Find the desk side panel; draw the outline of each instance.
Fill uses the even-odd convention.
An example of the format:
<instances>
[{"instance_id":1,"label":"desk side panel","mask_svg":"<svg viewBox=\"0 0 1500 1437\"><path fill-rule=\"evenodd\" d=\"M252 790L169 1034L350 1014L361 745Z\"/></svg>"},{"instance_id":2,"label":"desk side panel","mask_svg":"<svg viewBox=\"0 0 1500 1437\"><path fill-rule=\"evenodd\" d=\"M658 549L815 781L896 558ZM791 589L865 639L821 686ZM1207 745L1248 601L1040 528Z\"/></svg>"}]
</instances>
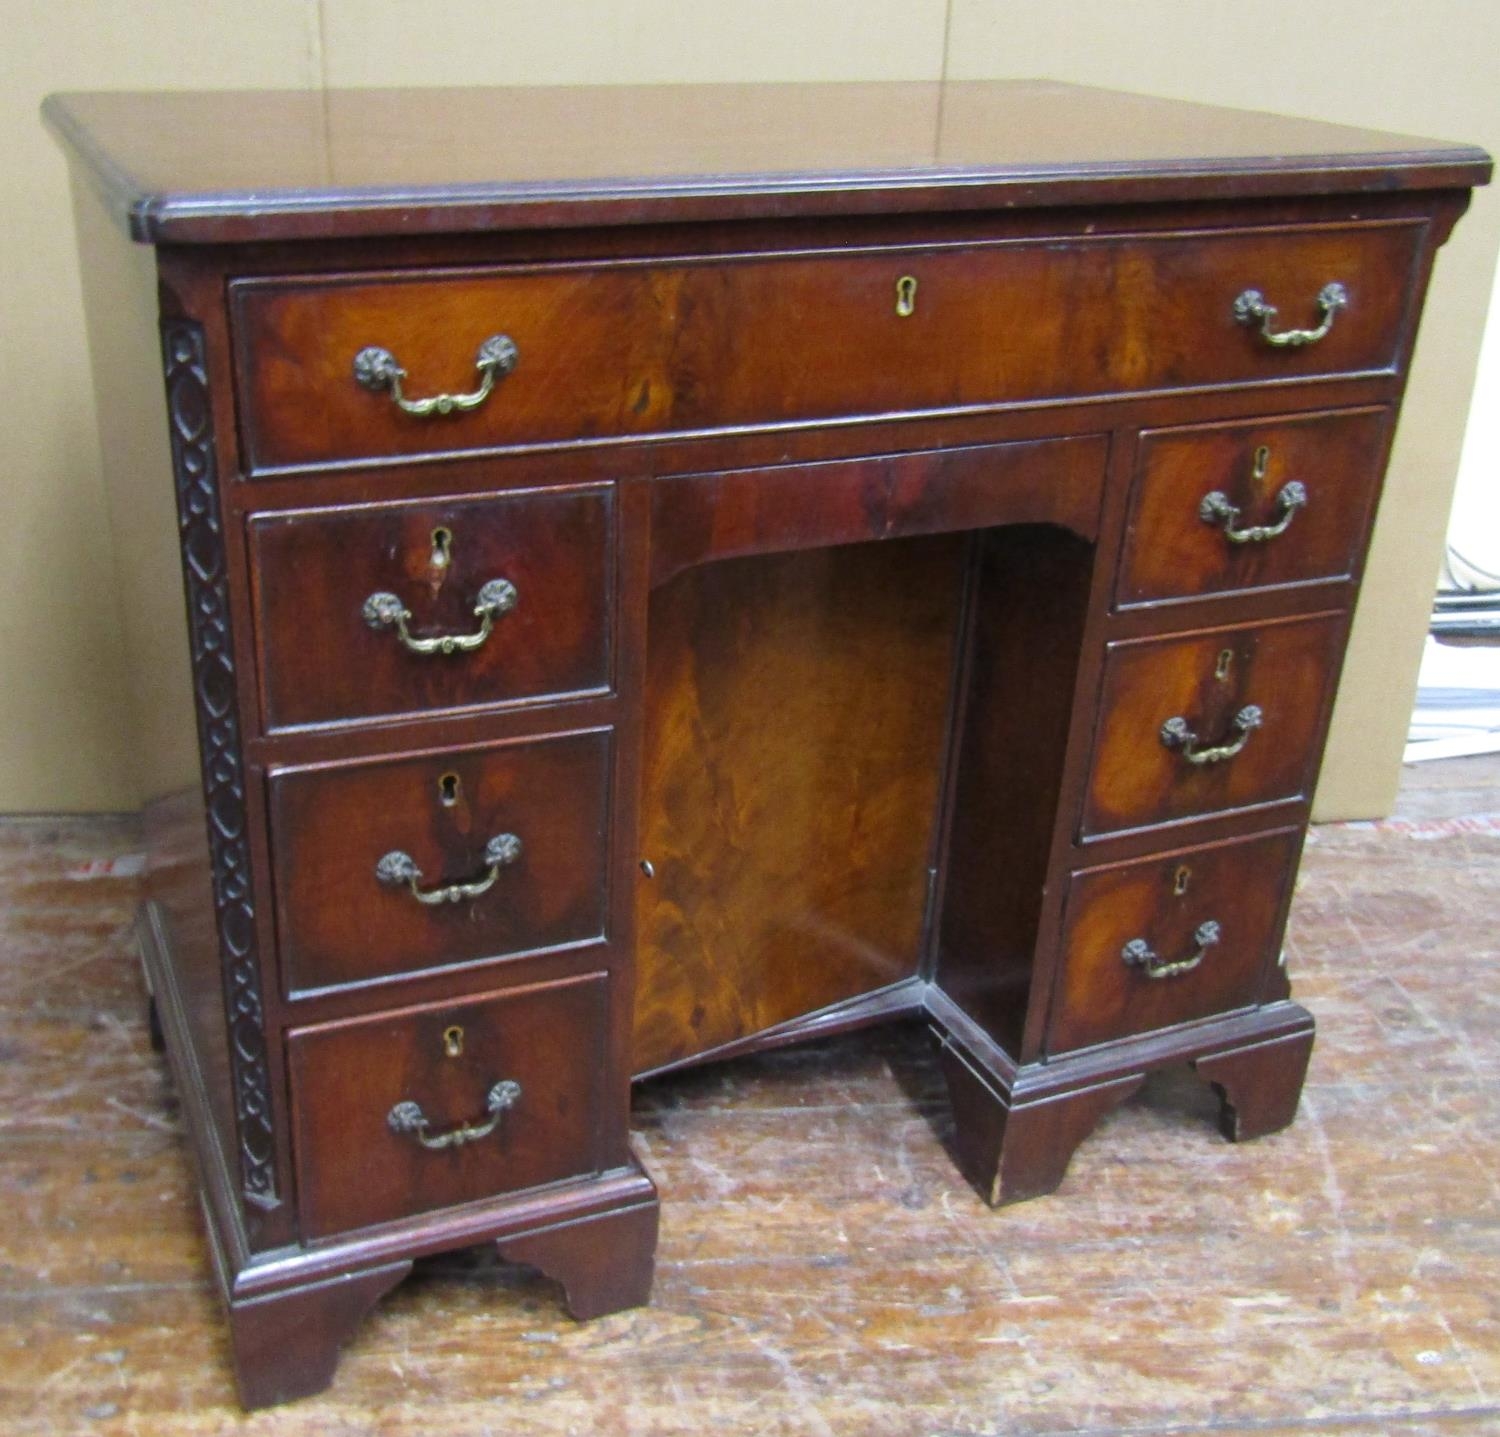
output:
<instances>
[{"instance_id":1,"label":"desk side panel","mask_svg":"<svg viewBox=\"0 0 1500 1437\"><path fill-rule=\"evenodd\" d=\"M174 1006L178 1022L164 1024L169 1034L186 1034L192 1052L171 1054L184 1102L200 1106L221 1155L220 1185L237 1194L240 1180L231 1174L240 1149L212 861L206 815L170 428L163 388L156 255L119 234L95 192L74 175L74 208L102 456L102 469L115 561L112 589L123 627L130 687L122 697L119 721L130 726L136 792L145 810L148 859L145 889L159 962L155 983L157 1004ZM210 1153L199 1154L206 1181L214 1181Z\"/></svg>"}]
</instances>

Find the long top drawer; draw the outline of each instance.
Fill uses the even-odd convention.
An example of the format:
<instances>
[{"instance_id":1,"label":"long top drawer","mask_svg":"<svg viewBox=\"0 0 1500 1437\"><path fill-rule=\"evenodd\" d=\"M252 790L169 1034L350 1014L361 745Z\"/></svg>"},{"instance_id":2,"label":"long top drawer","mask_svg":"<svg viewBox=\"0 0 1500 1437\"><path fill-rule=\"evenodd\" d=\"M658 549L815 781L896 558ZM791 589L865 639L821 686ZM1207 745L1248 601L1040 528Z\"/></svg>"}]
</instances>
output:
<instances>
[{"instance_id":1,"label":"long top drawer","mask_svg":"<svg viewBox=\"0 0 1500 1437\"><path fill-rule=\"evenodd\" d=\"M251 469L1045 400L1077 396L1385 371L1396 365L1422 228L1402 220L1295 227L1055 238L957 246L409 272L244 280L232 286L244 447ZM1312 342L1276 343L1289 330L1318 333Z\"/></svg>"}]
</instances>

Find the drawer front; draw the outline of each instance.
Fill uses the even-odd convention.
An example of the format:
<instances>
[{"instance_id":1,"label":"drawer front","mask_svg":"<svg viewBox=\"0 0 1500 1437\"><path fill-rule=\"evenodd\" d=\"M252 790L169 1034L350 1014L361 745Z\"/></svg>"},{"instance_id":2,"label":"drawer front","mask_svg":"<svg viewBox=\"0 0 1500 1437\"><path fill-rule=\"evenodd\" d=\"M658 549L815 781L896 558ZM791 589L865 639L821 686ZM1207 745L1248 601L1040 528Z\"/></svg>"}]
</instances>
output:
<instances>
[{"instance_id":1,"label":"drawer front","mask_svg":"<svg viewBox=\"0 0 1500 1437\"><path fill-rule=\"evenodd\" d=\"M1081 833L1086 838L1305 795L1347 622L1342 614L1323 615L1108 646L1106 654L1094 756L1085 796Z\"/></svg>"},{"instance_id":2,"label":"drawer front","mask_svg":"<svg viewBox=\"0 0 1500 1437\"><path fill-rule=\"evenodd\" d=\"M607 487L383 504L342 510L306 510L255 516L249 524L263 719L267 729L475 707L605 690L610 682L610 618L613 588L613 491ZM445 652L442 639L458 641Z\"/></svg>"},{"instance_id":3,"label":"drawer front","mask_svg":"<svg viewBox=\"0 0 1500 1437\"><path fill-rule=\"evenodd\" d=\"M1368 529L1385 449L1387 410L1364 410L1155 431L1143 433L1116 598L1120 606L1350 576L1354 572Z\"/></svg>"},{"instance_id":4,"label":"drawer front","mask_svg":"<svg viewBox=\"0 0 1500 1437\"><path fill-rule=\"evenodd\" d=\"M299 1204L304 1238L316 1238L598 1171L606 1165L602 1095L607 1043L607 976L598 973L523 990L291 1031L287 1038Z\"/></svg>"},{"instance_id":5,"label":"drawer front","mask_svg":"<svg viewBox=\"0 0 1500 1437\"><path fill-rule=\"evenodd\" d=\"M1391 223L1017 241L962 247L450 271L363 273L338 278L246 280L232 288L245 449L252 468L745 425L1390 369L1396 363L1422 229L1416 223ZM1280 308L1271 332L1319 323L1318 295L1331 283L1342 284L1349 299L1319 342L1279 348L1235 315L1236 298L1252 289ZM418 415L402 411L387 377L394 365L406 400L489 392L472 405ZM512 343L514 365L480 369L481 345L496 335ZM387 364L356 373L355 356L374 347L391 355Z\"/></svg>"},{"instance_id":6,"label":"drawer front","mask_svg":"<svg viewBox=\"0 0 1500 1437\"><path fill-rule=\"evenodd\" d=\"M1288 830L1073 875L1066 909L1060 975L1049 1031L1048 1051L1058 1053L1226 1012L1258 1002L1267 973L1274 964L1299 847L1299 830Z\"/></svg>"},{"instance_id":7,"label":"drawer front","mask_svg":"<svg viewBox=\"0 0 1500 1437\"><path fill-rule=\"evenodd\" d=\"M273 773L269 781L269 808L281 973L289 995L600 938L604 934L610 734L596 732L404 758ZM454 890L450 899L435 901L443 889Z\"/></svg>"}]
</instances>

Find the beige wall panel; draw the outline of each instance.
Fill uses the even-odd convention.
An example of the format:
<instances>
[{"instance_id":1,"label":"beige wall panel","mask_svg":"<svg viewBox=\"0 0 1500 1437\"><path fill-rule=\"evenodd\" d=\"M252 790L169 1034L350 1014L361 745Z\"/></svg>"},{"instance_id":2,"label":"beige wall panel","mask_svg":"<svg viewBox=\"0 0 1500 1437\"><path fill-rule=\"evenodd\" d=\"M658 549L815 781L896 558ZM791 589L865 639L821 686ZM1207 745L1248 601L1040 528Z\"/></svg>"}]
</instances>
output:
<instances>
[{"instance_id":1,"label":"beige wall panel","mask_svg":"<svg viewBox=\"0 0 1500 1437\"><path fill-rule=\"evenodd\" d=\"M1454 507L1449 524L1449 539L1461 564L1465 560L1492 574L1500 575L1500 270L1497 270L1476 378L1473 403L1465 436Z\"/></svg>"},{"instance_id":2,"label":"beige wall panel","mask_svg":"<svg viewBox=\"0 0 1500 1437\"><path fill-rule=\"evenodd\" d=\"M1390 0L1195 0L1080 0L1050 5L990 0L954 0L946 70L950 79L1040 76L1476 143L1500 154L1500 93L1493 64L1500 51L1500 4L1442 0L1411 4ZM1462 441L1500 232L1500 191L1486 189L1439 258L1336 710L1315 810L1318 818L1373 817L1390 812Z\"/></svg>"},{"instance_id":3,"label":"beige wall panel","mask_svg":"<svg viewBox=\"0 0 1500 1437\"><path fill-rule=\"evenodd\" d=\"M439 7L414 6L407 0L323 0L327 84L333 87L397 85L687 82L692 81L938 79L943 61L946 0L739 0L554 0L549 4L504 3L500 0L447 0Z\"/></svg>"},{"instance_id":4,"label":"beige wall panel","mask_svg":"<svg viewBox=\"0 0 1500 1437\"><path fill-rule=\"evenodd\" d=\"M113 568L112 594L119 621L126 673L122 692L110 696L111 715L131 740L126 768L138 801L151 801L198 784L198 744L177 531L175 486L163 452L168 422L162 378L156 366L140 361L154 354L159 343L155 251L127 240L92 188L74 181L74 223L79 240L93 395L104 439L101 466Z\"/></svg>"},{"instance_id":5,"label":"beige wall panel","mask_svg":"<svg viewBox=\"0 0 1500 1437\"><path fill-rule=\"evenodd\" d=\"M130 808L142 794L143 770L132 742L127 691L129 666L112 598L116 574L99 474L100 462L66 166L36 114L43 95L57 89L315 84L319 71L317 13L310 0L261 0L253 6L221 0L168 0L112 5L74 0L3 0L4 43L0 50L0 151L6 158L0 192L0 272L4 275L0 354L0 454L3 458L3 520L0 531L0 812ZM180 593L178 575L168 572L161 581Z\"/></svg>"}]
</instances>

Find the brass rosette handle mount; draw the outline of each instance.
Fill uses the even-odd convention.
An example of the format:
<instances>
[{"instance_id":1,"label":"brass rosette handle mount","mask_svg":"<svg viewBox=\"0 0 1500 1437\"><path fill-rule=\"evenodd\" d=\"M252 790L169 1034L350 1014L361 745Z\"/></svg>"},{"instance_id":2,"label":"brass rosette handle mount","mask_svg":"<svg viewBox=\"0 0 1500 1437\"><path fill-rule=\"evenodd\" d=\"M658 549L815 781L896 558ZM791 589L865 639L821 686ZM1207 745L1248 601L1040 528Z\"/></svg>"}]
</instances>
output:
<instances>
[{"instance_id":1,"label":"brass rosette handle mount","mask_svg":"<svg viewBox=\"0 0 1500 1437\"><path fill-rule=\"evenodd\" d=\"M1196 766L1212 765L1233 758L1244 749L1253 731L1264 723L1264 713L1258 705L1246 705L1235 714L1231 725L1236 737L1221 744L1201 747L1201 738L1192 728L1187 719L1181 716L1170 717L1162 726L1159 735L1163 746L1179 752L1184 759Z\"/></svg>"},{"instance_id":2,"label":"brass rosette handle mount","mask_svg":"<svg viewBox=\"0 0 1500 1437\"><path fill-rule=\"evenodd\" d=\"M1166 960L1159 956L1146 938L1135 938L1127 942L1121 950L1121 957L1126 966L1139 970L1148 980L1163 980L1187 974L1201 965L1210 950L1221 941L1221 926L1217 921L1209 920L1199 925L1194 934L1195 951L1187 957L1175 960Z\"/></svg>"},{"instance_id":3,"label":"brass rosette handle mount","mask_svg":"<svg viewBox=\"0 0 1500 1437\"><path fill-rule=\"evenodd\" d=\"M392 400L403 413L418 418L445 416L475 409L488 399L498 380L513 371L519 360L519 348L508 335L496 334L485 339L478 348L475 363L480 382L474 390L463 393L442 393L419 399L408 398L403 386L409 375L391 351L381 346L367 346L358 351L353 362L353 376L360 386L375 393L388 392Z\"/></svg>"},{"instance_id":4,"label":"brass rosette handle mount","mask_svg":"<svg viewBox=\"0 0 1500 1437\"><path fill-rule=\"evenodd\" d=\"M1344 285L1338 282L1329 282L1319 292L1315 301L1321 321L1315 328L1274 329L1278 308L1268 302L1261 291L1251 288L1239 294L1232 305L1235 322L1255 330L1265 343L1277 348L1302 348L1320 342L1331 332L1336 314L1349 305L1349 295Z\"/></svg>"},{"instance_id":5,"label":"brass rosette handle mount","mask_svg":"<svg viewBox=\"0 0 1500 1437\"><path fill-rule=\"evenodd\" d=\"M522 854L522 841L513 833L501 833L489 840L484 851L485 872L478 878L444 884L431 888L422 888L423 872L412 857L401 849L385 853L375 866L375 877L380 884L389 887L404 887L421 905L432 906L473 901L487 893L497 882L502 869L515 863Z\"/></svg>"},{"instance_id":6,"label":"brass rosette handle mount","mask_svg":"<svg viewBox=\"0 0 1500 1437\"><path fill-rule=\"evenodd\" d=\"M372 592L365 600L361 612L365 624L375 630L394 629L400 643L409 652L420 655L468 653L478 649L488 640L497 619L515 608L518 602L518 590L508 579L498 578L486 582L479 590L473 612L480 622L478 629L471 633L418 636L411 632L412 612L397 594L385 591Z\"/></svg>"},{"instance_id":7,"label":"brass rosette handle mount","mask_svg":"<svg viewBox=\"0 0 1500 1437\"><path fill-rule=\"evenodd\" d=\"M1222 491L1212 491L1203 497L1198 512L1202 521L1221 530L1226 540L1233 545L1260 544L1275 538L1286 532L1298 511L1307 505L1308 499L1306 487L1299 481L1293 480L1282 486L1275 498L1276 517L1270 524L1239 527L1241 511Z\"/></svg>"},{"instance_id":8,"label":"brass rosette handle mount","mask_svg":"<svg viewBox=\"0 0 1500 1437\"><path fill-rule=\"evenodd\" d=\"M522 1087L516 1080L506 1079L492 1085L485 1098L485 1116L477 1121L466 1121L445 1130L436 1130L417 1102L407 1100L394 1104L387 1116L387 1126L394 1134L414 1136L423 1148L434 1151L458 1147L484 1139L497 1131L506 1112L515 1106L522 1096Z\"/></svg>"}]
</instances>

